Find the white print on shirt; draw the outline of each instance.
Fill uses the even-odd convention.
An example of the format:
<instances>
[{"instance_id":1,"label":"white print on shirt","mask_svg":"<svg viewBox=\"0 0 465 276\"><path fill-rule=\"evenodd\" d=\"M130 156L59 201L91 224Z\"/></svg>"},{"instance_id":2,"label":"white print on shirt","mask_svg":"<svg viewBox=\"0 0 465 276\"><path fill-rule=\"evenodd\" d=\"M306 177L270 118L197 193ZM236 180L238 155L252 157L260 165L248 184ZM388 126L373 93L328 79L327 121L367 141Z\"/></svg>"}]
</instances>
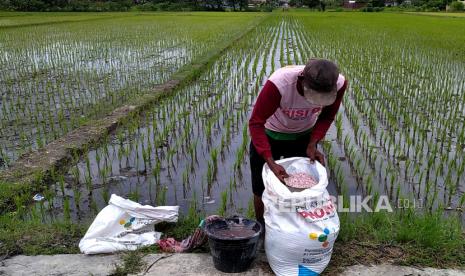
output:
<instances>
[{"instance_id":1,"label":"white print on shirt","mask_svg":"<svg viewBox=\"0 0 465 276\"><path fill-rule=\"evenodd\" d=\"M286 108L282 109L283 114L284 114L290 118L288 119L295 120L305 120L310 117L315 115L317 116L321 113L322 109L321 107L316 107L314 108Z\"/></svg>"},{"instance_id":2,"label":"white print on shirt","mask_svg":"<svg viewBox=\"0 0 465 276\"><path fill-rule=\"evenodd\" d=\"M322 106L312 104L299 94L297 87L297 77L303 70L306 65L295 66L280 68L271 75L268 80L272 82L276 87L281 95L280 106L275 112L275 113L266 120L265 128L276 132L287 133L297 133L305 131L313 127L322 111ZM345 80L344 76L340 75L337 82L337 89L339 90L344 84Z\"/></svg>"}]
</instances>

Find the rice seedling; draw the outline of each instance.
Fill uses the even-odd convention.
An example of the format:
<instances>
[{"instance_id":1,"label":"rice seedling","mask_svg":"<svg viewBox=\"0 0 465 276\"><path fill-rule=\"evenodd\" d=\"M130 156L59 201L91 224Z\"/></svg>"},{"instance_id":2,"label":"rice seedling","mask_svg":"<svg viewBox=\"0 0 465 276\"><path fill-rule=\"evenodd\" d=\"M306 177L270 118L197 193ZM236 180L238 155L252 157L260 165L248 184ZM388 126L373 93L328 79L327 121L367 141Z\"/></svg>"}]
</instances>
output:
<instances>
[{"instance_id":1,"label":"rice seedling","mask_svg":"<svg viewBox=\"0 0 465 276\"><path fill-rule=\"evenodd\" d=\"M227 16L218 21L214 18L199 16L179 17L175 24L165 17L151 16L137 17L120 15L117 19L101 20L94 22L81 21L55 25L23 27L20 33L15 27L1 32L1 37L3 53L0 58L1 67L5 69L0 72L0 82L2 82L0 111L2 135L1 143L6 145L7 153L11 160L15 160L20 153L30 148L36 149L66 133L85 122L87 118L102 114L125 102L130 98L147 92L155 84L164 82L179 68L214 48L217 42L229 39L253 20L252 16L231 17ZM14 129L19 130L19 139L10 139ZM132 36L139 34L143 39L132 40ZM24 60L28 60L28 64L24 64Z\"/></svg>"},{"instance_id":2,"label":"rice seedling","mask_svg":"<svg viewBox=\"0 0 465 276\"><path fill-rule=\"evenodd\" d=\"M71 209L69 199L67 196L64 196L63 201L63 215L64 221L69 223L71 220Z\"/></svg>"},{"instance_id":3,"label":"rice seedling","mask_svg":"<svg viewBox=\"0 0 465 276\"><path fill-rule=\"evenodd\" d=\"M224 217L226 214L227 209L228 191L226 190L221 193L221 202L220 206L218 210L218 213L219 215Z\"/></svg>"},{"instance_id":4,"label":"rice seedling","mask_svg":"<svg viewBox=\"0 0 465 276\"><path fill-rule=\"evenodd\" d=\"M337 137L338 141L341 141L342 139L342 118L340 114L339 113L336 117L335 121L335 125L337 130Z\"/></svg>"},{"instance_id":5,"label":"rice seedling","mask_svg":"<svg viewBox=\"0 0 465 276\"><path fill-rule=\"evenodd\" d=\"M244 209L249 202L246 196L248 179L247 150L250 141L246 121L263 81L275 70L287 64L304 63L310 57L326 57L336 61L349 81L349 89L344 96L343 105L323 146L330 174L340 194L357 193L378 196L388 194L392 201L409 197L426 198L431 209L438 202L456 207L463 206L464 161L462 151L465 140L465 129L463 117L463 61L454 57L460 41L449 36L440 36L445 41L451 41L451 47L426 38L431 31L415 26L396 32L383 28L381 33L379 23L363 24L358 15L330 16L323 14L271 16L223 53L195 80L137 116L129 119L100 146L86 154L69 173L75 179L81 178L91 198L89 209L98 210L92 193L107 199L107 185L93 191L93 183L104 183L113 173L126 177L119 185L137 183L139 200L151 198L151 185L156 182L156 203L177 204L177 193L183 193L183 198L192 197L193 204L203 200L194 194L200 186L209 197L220 200L205 205L207 210L226 212L227 201ZM38 42L37 51L53 53L55 65L69 69L70 74L58 81L60 87L41 76L39 63L19 70L18 76L30 76L14 91L24 91L23 98L13 97L1 90L0 117L13 122L19 114L28 115L35 129L32 136L30 126L17 126L18 148L12 153L10 145L0 146L0 157L7 165L16 158L17 152L39 147L81 124L80 120L99 113L139 95L151 85L167 79L173 72L209 49L219 40L231 34L226 33L209 38L206 30L217 30L216 26L206 25L205 33L201 30L180 31L186 22L183 17L180 23L168 28L171 32L154 33L165 23L154 22L134 32L152 34L152 38L130 41L125 33L117 34L112 26L105 26L108 38L121 37L121 46L113 47L102 41L91 47L96 35L92 33L82 46L89 56L56 45L47 50L44 42ZM1 71L0 81L13 82L19 78L8 71ZM26 85L41 84L42 99ZM76 44L75 40L58 32L57 40ZM7 137L11 132L5 123L0 128L0 137ZM420 34L413 36L425 40L421 45L410 36L418 30ZM409 21L405 15L383 15L396 17L401 21ZM13 45L11 34L1 34L10 40L7 45ZM135 25L128 23L122 30L134 29ZM75 202L81 197L76 189L73 193ZM88 60L90 64L75 62L76 58ZM53 77L53 66L44 61ZM0 64L5 64L5 58L0 56ZM121 68L123 63L133 69ZM68 51L77 57L67 57ZM182 203L183 210L190 207ZM148 23L146 18L137 21Z\"/></svg>"},{"instance_id":6,"label":"rice seedling","mask_svg":"<svg viewBox=\"0 0 465 276\"><path fill-rule=\"evenodd\" d=\"M161 186L157 193L156 199L156 203L159 207L160 206L166 205L166 195L168 188L167 186Z\"/></svg>"}]
</instances>

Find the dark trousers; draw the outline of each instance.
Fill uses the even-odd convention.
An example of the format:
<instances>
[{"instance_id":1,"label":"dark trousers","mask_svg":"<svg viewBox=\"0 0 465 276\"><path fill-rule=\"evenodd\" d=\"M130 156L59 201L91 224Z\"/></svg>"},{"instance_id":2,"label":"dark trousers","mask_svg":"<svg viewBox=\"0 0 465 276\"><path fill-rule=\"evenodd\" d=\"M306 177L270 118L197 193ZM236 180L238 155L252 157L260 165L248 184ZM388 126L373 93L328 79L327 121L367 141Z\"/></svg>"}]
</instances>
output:
<instances>
[{"instance_id":1,"label":"dark trousers","mask_svg":"<svg viewBox=\"0 0 465 276\"><path fill-rule=\"evenodd\" d=\"M267 136L271 147L272 156L276 161L282 158L297 157L307 157L306 152L307 147L310 140L310 134L300 137L296 140L275 140ZM266 162L257 152L252 142L250 144L250 160L251 172L252 188L254 195L261 197L263 193L264 189L264 185L262 177L262 173L263 167Z\"/></svg>"}]
</instances>

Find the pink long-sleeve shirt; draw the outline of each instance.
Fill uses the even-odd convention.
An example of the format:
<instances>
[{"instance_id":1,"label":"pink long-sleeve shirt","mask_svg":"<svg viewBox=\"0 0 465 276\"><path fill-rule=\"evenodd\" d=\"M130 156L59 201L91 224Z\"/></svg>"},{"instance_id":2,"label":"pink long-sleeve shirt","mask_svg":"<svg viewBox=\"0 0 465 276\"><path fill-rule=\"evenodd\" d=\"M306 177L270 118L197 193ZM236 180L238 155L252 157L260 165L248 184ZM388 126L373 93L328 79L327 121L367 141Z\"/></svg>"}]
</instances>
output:
<instances>
[{"instance_id":1,"label":"pink long-sleeve shirt","mask_svg":"<svg viewBox=\"0 0 465 276\"><path fill-rule=\"evenodd\" d=\"M312 129L311 134L311 139L317 141L321 140L325 135L334 119L342 100L345 91L348 85L347 81L343 75L339 75L337 86L337 97L334 103L328 106L322 106L311 104L302 96L298 92L297 77L302 71L305 66L290 66L281 68L274 72L267 81L259 94L249 121L249 130L252 138L252 142L259 154L265 159L272 156L270 146L265 131L267 129L275 132L286 133L299 133Z\"/></svg>"}]
</instances>

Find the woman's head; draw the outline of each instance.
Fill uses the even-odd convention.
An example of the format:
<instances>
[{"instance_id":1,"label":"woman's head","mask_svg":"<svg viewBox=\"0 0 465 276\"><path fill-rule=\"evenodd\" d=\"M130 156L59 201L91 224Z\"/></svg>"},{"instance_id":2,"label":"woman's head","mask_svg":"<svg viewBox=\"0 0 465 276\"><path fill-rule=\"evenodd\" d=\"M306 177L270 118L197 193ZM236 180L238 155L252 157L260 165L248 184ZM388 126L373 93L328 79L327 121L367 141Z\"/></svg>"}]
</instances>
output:
<instances>
[{"instance_id":1,"label":"woman's head","mask_svg":"<svg viewBox=\"0 0 465 276\"><path fill-rule=\"evenodd\" d=\"M312 58L307 63L299 78L303 89L303 96L311 103L324 106L331 105L335 100L337 96L337 82L339 74L339 70L337 65L329 60L323 59Z\"/></svg>"}]
</instances>

